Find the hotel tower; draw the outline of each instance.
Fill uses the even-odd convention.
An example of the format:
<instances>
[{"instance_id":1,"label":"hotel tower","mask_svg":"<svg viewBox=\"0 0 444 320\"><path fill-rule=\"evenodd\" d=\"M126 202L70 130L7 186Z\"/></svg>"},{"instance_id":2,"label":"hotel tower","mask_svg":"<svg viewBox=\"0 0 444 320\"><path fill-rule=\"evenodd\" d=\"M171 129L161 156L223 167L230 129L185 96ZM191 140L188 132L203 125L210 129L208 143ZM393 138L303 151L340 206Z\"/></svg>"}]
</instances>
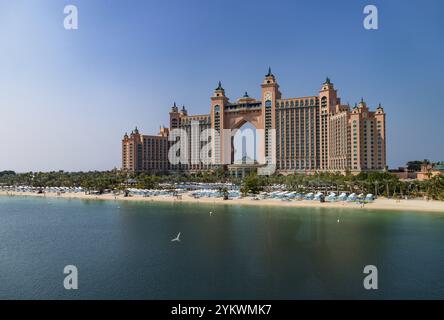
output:
<instances>
[{"instance_id":1,"label":"hotel tower","mask_svg":"<svg viewBox=\"0 0 444 320\"><path fill-rule=\"evenodd\" d=\"M275 77L269 69L262 82L260 99L249 97L247 93L235 101L229 101L220 81L210 100L210 113L202 115L189 115L185 107L179 108L174 104L169 113L169 128L161 127L158 135L141 135L137 128L129 135L125 133L122 143L122 169L132 172L200 171L213 169L222 166L234 174L242 176L247 172L272 167L274 172L285 174L298 173L312 173L321 171L344 172L349 171L353 173L382 170L386 168L386 139L385 114L381 105L371 112L363 99L353 107L342 103L332 82L327 78L317 95L294 98L283 98ZM234 161L233 135L247 122L256 129L256 158L252 161ZM201 156L205 146L210 147L205 162ZM169 160L169 152L182 160L175 163ZM206 132L214 132L206 139L198 138Z\"/></svg>"}]
</instances>

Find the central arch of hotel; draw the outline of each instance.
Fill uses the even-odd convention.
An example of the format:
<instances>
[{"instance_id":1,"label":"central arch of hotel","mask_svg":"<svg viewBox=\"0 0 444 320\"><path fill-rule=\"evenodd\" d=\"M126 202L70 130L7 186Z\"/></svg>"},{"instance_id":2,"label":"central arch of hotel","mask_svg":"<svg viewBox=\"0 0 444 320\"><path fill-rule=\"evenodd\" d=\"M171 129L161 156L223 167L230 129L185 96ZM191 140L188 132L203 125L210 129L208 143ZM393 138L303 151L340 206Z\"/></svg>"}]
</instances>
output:
<instances>
[{"instance_id":1,"label":"central arch of hotel","mask_svg":"<svg viewBox=\"0 0 444 320\"><path fill-rule=\"evenodd\" d=\"M223 129L231 131L230 152L230 162L227 167L233 176L244 177L251 172L256 172L259 167L264 165L257 160L263 159L264 141L263 135L264 121L262 109L257 109L239 108L239 110L226 110L224 113ZM245 139L248 144L248 148L253 148L254 150L253 155L249 154L248 153L244 159L243 149L236 152L241 152L241 162L239 159L235 159L235 140L239 138L239 134L241 139ZM245 135L245 129L253 129L253 141L248 139L249 135ZM249 145L252 143L256 144L253 146ZM236 142L239 143L238 139Z\"/></svg>"},{"instance_id":2,"label":"central arch of hotel","mask_svg":"<svg viewBox=\"0 0 444 320\"><path fill-rule=\"evenodd\" d=\"M233 148L232 137L244 124L249 123L255 128L256 148L256 163L245 164L251 170L258 171L259 167L268 167L275 164L275 146L274 142L275 134L275 108L276 100L281 98L279 87L270 68L261 86L261 98L257 99L250 97L246 91L244 96L233 102L230 102L220 82L211 99L211 109L210 116L211 128L220 133L213 140L213 151L212 156L214 165L228 165L229 169L233 168L238 165L233 162Z\"/></svg>"}]
</instances>

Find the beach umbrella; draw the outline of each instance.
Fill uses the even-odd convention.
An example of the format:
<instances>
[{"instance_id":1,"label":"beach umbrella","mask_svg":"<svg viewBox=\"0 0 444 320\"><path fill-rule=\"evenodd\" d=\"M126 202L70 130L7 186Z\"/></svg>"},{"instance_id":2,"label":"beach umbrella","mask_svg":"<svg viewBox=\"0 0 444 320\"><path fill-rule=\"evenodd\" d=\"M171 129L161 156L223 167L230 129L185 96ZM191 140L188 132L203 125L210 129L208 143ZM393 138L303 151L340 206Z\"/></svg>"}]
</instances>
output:
<instances>
[{"instance_id":1,"label":"beach umbrella","mask_svg":"<svg viewBox=\"0 0 444 320\"><path fill-rule=\"evenodd\" d=\"M353 193L349 195L347 199L347 201L356 201L357 199L357 197L355 193Z\"/></svg>"},{"instance_id":2,"label":"beach umbrella","mask_svg":"<svg viewBox=\"0 0 444 320\"><path fill-rule=\"evenodd\" d=\"M343 201L347 199L347 197L346 193L341 193L338 198L339 200Z\"/></svg>"}]
</instances>

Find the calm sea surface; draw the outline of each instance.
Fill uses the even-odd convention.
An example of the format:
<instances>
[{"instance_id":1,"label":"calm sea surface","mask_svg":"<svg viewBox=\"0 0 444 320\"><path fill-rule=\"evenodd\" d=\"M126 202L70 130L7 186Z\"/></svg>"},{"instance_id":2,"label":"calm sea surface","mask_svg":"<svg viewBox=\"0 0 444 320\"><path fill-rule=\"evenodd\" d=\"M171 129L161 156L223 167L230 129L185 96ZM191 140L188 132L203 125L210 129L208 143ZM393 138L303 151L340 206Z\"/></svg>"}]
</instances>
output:
<instances>
[{"instance_id":1,"label":"calm sea surface","mask_svg":"<svg viewBox=\"0 0 444 320\"><path fill-rule=\"evenodd\" d=\"M444 213L392 212L342 209L282 208L217 205L203 205L113 202L14 197L0 197L0 299L39 299L234 299L363 298L367 299L406 298L444 298ZM363 289L364 265L377 265L379 273L379 289L374 291ZM67 265L76 265L79 273L79 290L65 290L63 286L63 268ZM181 231L181 243L170 242Z\"/></svg>"}]
</instances>

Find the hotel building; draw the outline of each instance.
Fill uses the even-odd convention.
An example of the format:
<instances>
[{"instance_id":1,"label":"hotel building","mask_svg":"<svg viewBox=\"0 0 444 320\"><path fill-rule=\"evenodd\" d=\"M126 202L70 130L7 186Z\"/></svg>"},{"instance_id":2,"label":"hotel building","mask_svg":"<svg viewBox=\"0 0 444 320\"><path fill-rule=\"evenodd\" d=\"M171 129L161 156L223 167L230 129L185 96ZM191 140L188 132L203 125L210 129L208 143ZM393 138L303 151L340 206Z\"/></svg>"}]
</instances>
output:
<instances>
[{"instance_id":1,"label":"hotel building","mask_svg":"<svg viewBox=\"0 0 444 320\"><path fill-rule=\"evenodd\" d=\"M162 127L158 135L140 135L137 128L129 135L125 134L122 143L122 169L134 172L192 171L207 170L222 166L238 174L240 169L244 174L246 169L256 169L272 164L278 173L312 173L320 171L353 172L383 170L386 166L386 116L380 104L375 111L370 111L363 99L353 107L342 103L332 82L327 78L317 95L294 98L283 98L275 77L270 70L261 83L261 99L250 98L247 94L233 102L229 100L220 82L210 100L210 114L189 116L184 106L180 109L174 104L169 114L170 118L169 128ZM234 163L233 133L247 123L255 127L259 143L257 150L257 160L254 164ZM183 143L175 155L188 155L181 164L172 164L168 159L169 148L181 139ZM211 144L210 161L200 161L201 149L207 144ZM219 134L210 137L208 141L200 141L198 136L212 128ZM171 136L175 129L184 129L185 136Z\"/></svg>"}]
</instances>

